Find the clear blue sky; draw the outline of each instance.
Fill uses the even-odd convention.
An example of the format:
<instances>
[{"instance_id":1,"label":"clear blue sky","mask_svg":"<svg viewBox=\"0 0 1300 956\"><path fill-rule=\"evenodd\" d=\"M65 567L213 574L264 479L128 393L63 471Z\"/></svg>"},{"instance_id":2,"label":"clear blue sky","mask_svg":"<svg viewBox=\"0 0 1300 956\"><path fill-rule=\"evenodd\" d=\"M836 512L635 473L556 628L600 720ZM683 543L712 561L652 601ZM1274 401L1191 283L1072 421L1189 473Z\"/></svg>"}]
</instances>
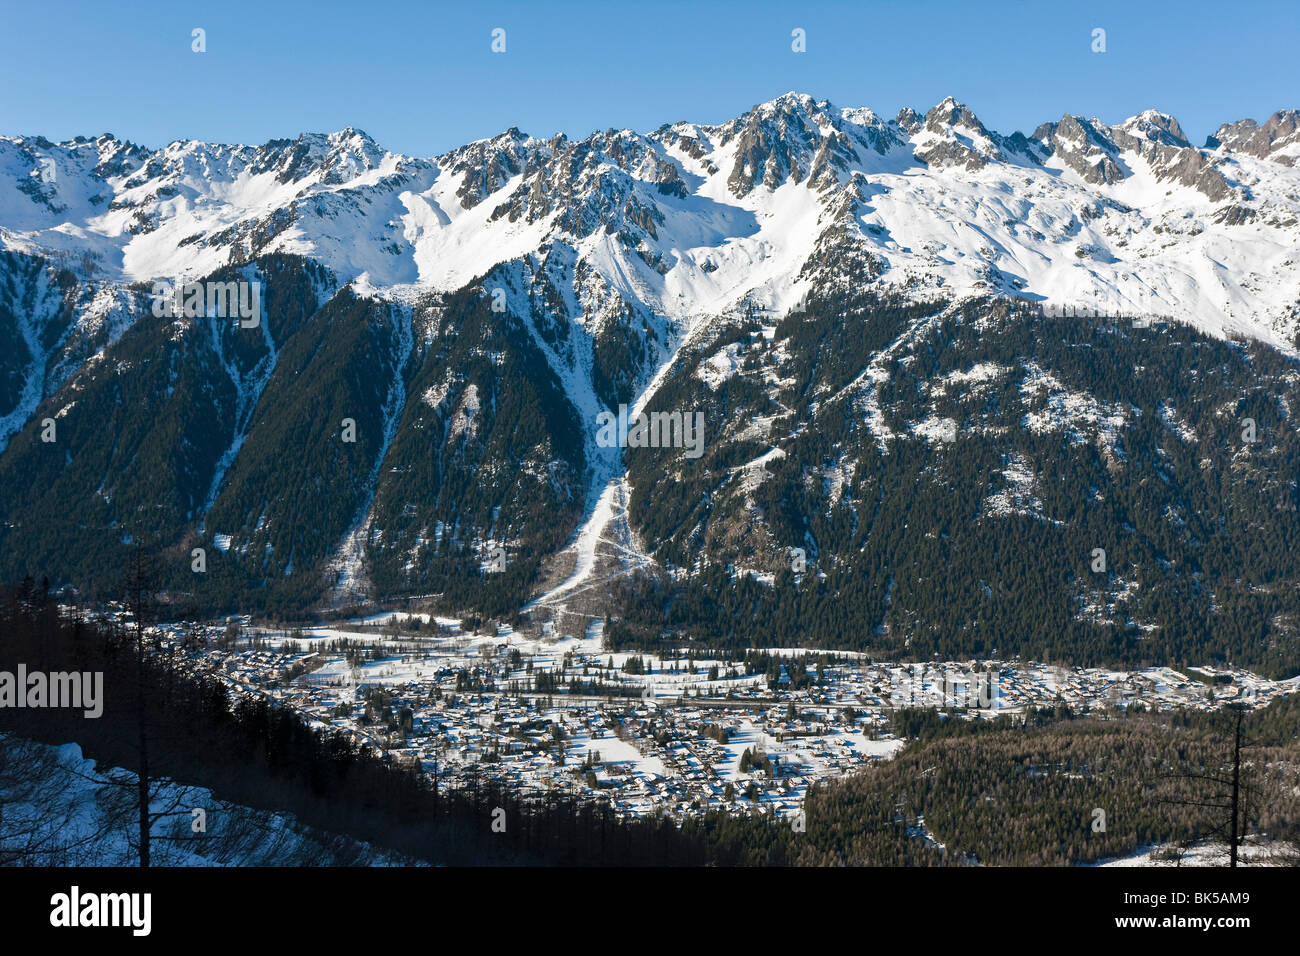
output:
<instances>
[{"instance_id":1,"label":"clear blue sky","mask_svg":"<svg viewBox=\"0 0 1300 956\"><path fill-rule=\"evenodd\" d=\"M1295 0L1148 2L898 2L567 2L494 3L346 2L187 2L72 3L55 0L0 0L0 134L42 134L54 140L109 132L153 148L179 138L250 143L355 125L392 150L425 157L514 126L539 137L562 131L578 136L613 126L643 131L681 119L714 124L791 89L891 117L904 105L924 111L949 94L968 104L990 128L1007 133L1075 112L1114 123L1149 107L1174 114L1197 145L1222 122L1300 106L1300 4ZM206 29L207 53L191 52L193 27ZM806 30L807 53L791 52L791 30ZM506 53L491 52L491 30L506 29ZM1092 53L1092 30L1105 28L1107 52Z\"/></svg>"}]
</instances>

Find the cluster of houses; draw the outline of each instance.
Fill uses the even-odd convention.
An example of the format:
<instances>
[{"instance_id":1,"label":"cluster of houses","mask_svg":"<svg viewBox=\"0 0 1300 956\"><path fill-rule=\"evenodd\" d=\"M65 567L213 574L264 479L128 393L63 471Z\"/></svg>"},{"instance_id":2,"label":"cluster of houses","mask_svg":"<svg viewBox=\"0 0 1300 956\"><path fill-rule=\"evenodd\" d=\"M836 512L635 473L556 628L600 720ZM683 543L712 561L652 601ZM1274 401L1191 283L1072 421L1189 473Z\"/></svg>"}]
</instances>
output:
<instances>
[{"instance_id":1,"label":"cluster of houses","mask_svg":"<svg viewBox=\"0 0 1300 956\"><path fill-rule=\"evenodd\" d=\"M773 651L784 659L779 680L747 672L741 661L610 653L597 638L526 641L511 633L465 634L445 626L416 637L366 624L286 635L257 630L245 621L241 639L231 643L229 625L161 633L193 667L218 676L242 692L263 694L295 708L317 726L346 732L403 760L416 762L446 789L495 780L537 795L560 791L607 803L619 813L688 815L711 809L734 813L796 814L810 785L888 757L905 744L891 732L891 713L903 707L935 707L952 719L993 719L1034 707L1068 707L1074 713L1115 713L1126 708L1218 707L1233 699L1260 705L1297 687L1296 681L1271 682L1243 672L1200 668L1190 674L1159 667L1134 673L1009 662L879 663L851 654L827 654L814 665L805 651ZM791 681L791 668L806 668L799 681Z\"/></svg>"}]
</instances>

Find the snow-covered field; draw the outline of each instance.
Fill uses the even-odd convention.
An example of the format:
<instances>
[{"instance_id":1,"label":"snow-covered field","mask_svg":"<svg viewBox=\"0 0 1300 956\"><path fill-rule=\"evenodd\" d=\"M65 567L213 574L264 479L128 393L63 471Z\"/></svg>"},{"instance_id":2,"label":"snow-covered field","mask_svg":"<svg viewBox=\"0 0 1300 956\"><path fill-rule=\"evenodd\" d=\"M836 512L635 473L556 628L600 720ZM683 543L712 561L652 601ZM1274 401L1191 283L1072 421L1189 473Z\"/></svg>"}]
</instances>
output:
<instances>
[{"instance_id":1,"label":"snow-covered field","mask_svg":"<svg viewBox=\"0 0 1300 956\"><path fill-rule=\"evenodd\" d=\"M0 734L0 865L79 866L131 866L139 864L136 774L121 769L101 767L84 756L76 743L54 747ZM161 781L151 791L150 810L159 816L151 831L151 863L156 866L400 865L404 861L359 842L339 839L298 823L293 816L256 810L218 799L208 789Z\"/></svg>"},{"instance_id":2,"label":"snow-covered field","mask_svg":"<svg viewBox=\"0 0 1300 956\"><path fill-rule=\"evenodd\" d=\"M1221 843L1199 843L1186 847L1170 845L1141 847L1128 856L1103 860L1093 865L1103 867L1227 867L1231 861L1228 844ZM1294 866L1300 858L1300 847L1277 843L1262 845L1247 843L1239 848L1239 866Z\"/></svg>"}]
</instances>

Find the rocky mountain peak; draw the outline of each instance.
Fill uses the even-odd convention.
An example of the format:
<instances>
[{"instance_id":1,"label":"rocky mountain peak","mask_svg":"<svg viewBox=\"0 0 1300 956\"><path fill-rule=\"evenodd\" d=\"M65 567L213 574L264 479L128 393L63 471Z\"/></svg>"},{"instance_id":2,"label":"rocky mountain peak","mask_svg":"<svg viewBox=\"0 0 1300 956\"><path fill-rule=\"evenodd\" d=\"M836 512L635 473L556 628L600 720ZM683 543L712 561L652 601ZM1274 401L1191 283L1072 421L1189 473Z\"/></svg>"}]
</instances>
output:
<instances>
[{"instance_id":1,"label":"rocky mountain peak","mask_svg":"<svg viewBox=\"0 0 1300 956\"><path fill-rule=\"evenodd\" d=\"M1149 142L1180 148L1191 146L1175 117L1152 109L1148 109L1124 122L1119 129L1131 136Z\"/></svg>"},{"instance_id":2,"label":"rocky mountain peak","mask_svg":"<svg viewBox=\"0 0 1300 956\"><path fill-rule=\"evenodd\" d=\"M1207 138L1206 149L1224 148L1262 158L1267 158L1288 166L1294 166L1300 153L1300 110L1284 110L1276 112L1261 126L1252 119L1244 119L1235 123L1221 125L1213 136Z\"/></svg>"},{"instance_id":3,"label":"rocky mountain peak","mask_svg":"<svg viewBox=\"0 0 1300 956\"><path fill-rule=\"evenodd\" d=\"M961 166L971 171L981 169L989 163L1000 160L1002 155L996 140L971 110L950 96L926 112L924 126L911 134L917 138L916 157L929 165L938 167Z\"/></svg>"},{"instance_id":4,"label":"rocky mountain peak","mask_svg":"<svg viewBox=\"0 0 1300 956\"><path fill-rule=\"evenodd\" d=\"M927 112L925 116L925 128L933 133L943 133L955 127L961 128L988 137L988 132L975 114L952 96L948 96L942 101Z\"/></svg>"},{"instance_id":5,"label":"rocky mountain peak","mask_svg":"<svg viewBox=\"0 0 1300 956\"><path fill-rule=\"evenodd\" d=\"M895 122L910 135L914 135L922 129L924 125L923 119L910 107L905 107L900 110L895 119Z\"/></svg>"},{"instance_id":6,"label":"rocky mountain peak","mask_svg":"<svg viewBox=\"0 0 1300 956\"><path fill-rule=\"evenodd\" d=\"M438 162L451 173L465 177L456 193L465 209L472 209L487 196L503 187L509 179L523 172L533 154L533 140L514 126L492 138L473 142L444 155Z\"/></svg>"},{"instance_id":7,"label":"rocky mountain peak","mask_svg":"<svg viewBox=\"0 0 1300 956\"><path fill-rule=\"evenodd\" d=\"M837 110L826 100L816 100L809 95L790 92L755 107L719 129L719 146L734 145L734 157L727 185L734 196L743 197L759 185L774 189L786 182L807 182L813 189L822 190L834 186L858 155L844 128Z\"/></svg>"}]
</instances>

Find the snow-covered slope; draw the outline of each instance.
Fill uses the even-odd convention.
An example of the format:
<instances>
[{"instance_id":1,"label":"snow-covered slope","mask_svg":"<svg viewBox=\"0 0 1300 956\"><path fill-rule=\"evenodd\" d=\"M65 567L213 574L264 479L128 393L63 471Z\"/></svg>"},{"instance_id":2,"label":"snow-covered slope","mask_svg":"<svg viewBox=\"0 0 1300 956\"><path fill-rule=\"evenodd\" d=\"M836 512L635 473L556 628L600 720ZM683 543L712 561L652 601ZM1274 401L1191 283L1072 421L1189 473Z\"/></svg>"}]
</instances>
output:
<instances>
[{"instance_id":1,"label":"snow-covered slope","mask_svg":"<svg viewBox=\"0 0 1300 956\"><path fill-rule=\"evenodd\" d=\"M955 385L928 410L900 405L895 364L921 361L931 332L946 321L1030 353L983 353L977 336L944 374L1018 368L1049 348L1035 330L1081 311L1186 322L1218 338L1250 337L1286 351L1300 348L1300 140L1296 112L1227 124L1198 149L1171 116L1148 110L1116 126L1070 114L1025 133L998 134L955 99L890 119L790 92L715 127L681 122L645 133L609 129L579 140L531 138L516 128L427 160L391 154L355 128L244 147L178 141L156 152L106 136L54 144L40 137L0 137L0 476L9 481L0 536L9 551L57 564L130 539L136 521L247 564L246 572L350 601L369 591L433 594L455 589L462 552L502 541L510 561L497 591L525 590L542 607L590 589L618 569L664 559L662 537L681 537L672 566L694 566L682 529L628 513L676 464L632 475L625 452L597 442L598 415L626 404L634 413L671 400L716 410L709 443L735 450L717 469L745 507L772 471L810 466L787 446L858 415L882 455L894 441L920 437L936 448L985 427L1098 438L1107 455L1133 401L1081 372L1068 391L1046 363L1018 397L1023 423L958 421L957 393L1003 390L1010 371ZM149 282L261 276L268 325L204 337L149 320ZM1022 458L1007 458L971 513L1055 515ZM865 473L845 448L812 449L836 506ZM761 516L743 522L779 554L804 534L768 532ZM44 415L60 421L60 459L34 433ZM818 341L803 334L836 313L857 323ZM1192 396L1186 381L1170 381L1161 399L1181 413ZM688 515L691 524L742 535L740 524ZM341 421L359 425L358 448L337 440ZM983 325L998 308L1023 330ZM804 395L796 367L826 393ZM87 547L85 529L113 537ZM1045 307L1006 306L1010 296Z\"/></svg>"},{"instance_id":2,"label":"snow-covered slope","mask_svg":"<svg viewBox=\"0 0 1300 956\"><path fill-rule=\"evenodd\" d=\"M102 767L84 756L76 743L55 747L0 734L0 863L11 866L135 866L139 859L136 775L120 768ZM301 824L293 816L256 810L216 798L208 789L159 780L151 790L150 811L156 818L151 833L151 857L154 866L403 865L410 862L362 843Z\"/></svg>"},{"instance_id":3,"label":"snow-covered slope","mask_svg":"<svg viewBox=\"0 0 1300 956\"><path fill-rule=\"evenodd\" d=\"M119 282L206 273L222 265L275 251L305 254L366 289L457 289L501 263L562 243L628 300L676 321L718 312L745 301L784 311L849 253L871 279L921 293L999 292L1113 312L1172 315L1218 334L1240 333L1291 346L1297 327L1300 186L1294 113L1225 125L1201 150L1190 145L1174 118L1149 110L1117 126L1070 115L1025 134L999 135L951 97L921 116L908 109L886 122L867 109L844 109L791 92L717 127L675 124L647 134L609 130L579 141L531 139L515 129L427 161L388 153L356 129L246 147L180 141L154 152L106 136L55 144L38 137L0 138L0 248L48 255L77 272Z\"/></svg>"}]
</instances>

